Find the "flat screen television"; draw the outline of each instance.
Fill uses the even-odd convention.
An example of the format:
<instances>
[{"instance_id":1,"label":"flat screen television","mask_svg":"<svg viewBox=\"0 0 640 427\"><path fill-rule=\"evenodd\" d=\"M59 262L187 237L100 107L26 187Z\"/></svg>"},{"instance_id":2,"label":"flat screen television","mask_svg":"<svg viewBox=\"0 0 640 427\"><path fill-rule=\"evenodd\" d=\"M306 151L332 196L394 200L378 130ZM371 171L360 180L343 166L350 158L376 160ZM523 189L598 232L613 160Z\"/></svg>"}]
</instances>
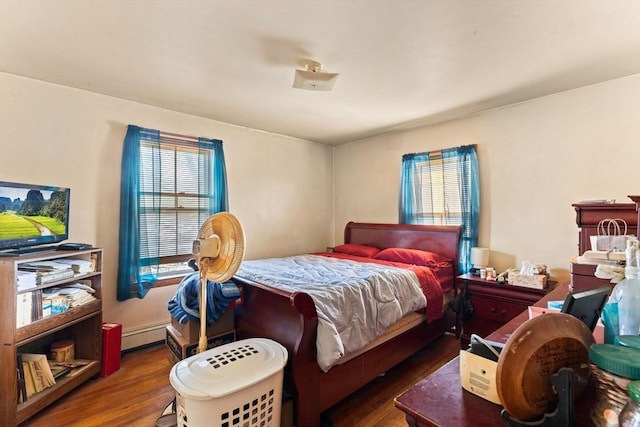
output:
<instances>
[{"instance_id":1,"label":"flat screen television","mask_svg":"<svg viewBox=\"0 0 640 427\"><path fill-rule=\"evenodd\" d=\"M0 181L0 255L7 256L14 256L42 250L56 249L50 245L68 239L70 189L61 187L17 183Z\"/></svg>"}]
</instances>

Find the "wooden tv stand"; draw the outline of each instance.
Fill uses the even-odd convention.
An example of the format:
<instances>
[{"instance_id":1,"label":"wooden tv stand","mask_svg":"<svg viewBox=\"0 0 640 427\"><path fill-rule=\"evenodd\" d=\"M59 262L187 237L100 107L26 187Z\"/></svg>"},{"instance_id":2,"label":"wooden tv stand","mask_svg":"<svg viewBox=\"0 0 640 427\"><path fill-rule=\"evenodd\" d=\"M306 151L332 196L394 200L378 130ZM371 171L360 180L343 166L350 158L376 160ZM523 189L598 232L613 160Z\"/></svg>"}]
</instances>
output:
<instances>
[{"instance_id":1,"label":"wooden tv stand","mask_svg":"<svg viewBox=\"0 0 640 427\"><path fill-rule=\"evenodd\" d=\"M494 404L463 389L460 382L459 365L459 356L455 358L432 374L422 380L397 397L394 402L396 407L405 413L408 425L412 427L438 426L479 427L490 427L506 425L501 416L502 406ZM585 392L576 400L574 408L574 426L591 426L590 414L595 398L594 383L590 383ZM487 337L491 341L504 343L517 328L528 319L528 312L525 311ZM557 287L533 306L546 307L549 300L563 300L568 292L568 282Z\"/></svg>"},{"instance_id":2,"label":"wooden tv stand","mask_svg":"<svg viewBox=\"0 0 640 427\"><path fill-rule=\"evenodd\" d=\"M0 391L0 426L19 426L30 417L101 372L102 356L102 249L92 248L86 250L45 252L13 257L0 257L0 288L3 298L3 306L0 312ZM82 359L86 362L64 376L57 379L55 384L37 393L25 395L18 392L21 381L18 377L18 353L50 354L51 343L61 340L73 340L75 359ZM50 288L68 285L79 282L92 288L95 299L62 312L54 313L50 309L46 314L43 305L43 292ZM33 279L31 286L19 286L18 272L24 264L40 262L62 261L72 259L78 264L91 263L90 270L76 269L68 276ZM29 313L28 319L24 312Z\"/></svg>"}]
</instances>

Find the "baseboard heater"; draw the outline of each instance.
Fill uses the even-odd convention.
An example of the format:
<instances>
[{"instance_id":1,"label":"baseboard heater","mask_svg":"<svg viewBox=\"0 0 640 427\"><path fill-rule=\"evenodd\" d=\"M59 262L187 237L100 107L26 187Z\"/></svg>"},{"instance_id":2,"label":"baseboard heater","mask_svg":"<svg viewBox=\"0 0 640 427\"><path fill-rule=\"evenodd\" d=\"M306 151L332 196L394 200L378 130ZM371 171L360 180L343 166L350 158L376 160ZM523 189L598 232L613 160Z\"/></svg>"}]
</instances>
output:
<instances>
[{"instance_id":1,"label":"baseboard heater","mask_svg":"<svg viewBox=\"0 0 640 427\"><path fill-rule=\"evenodd\" d=\"M165 341L166 335L166 329L167 323L162 323L160 324L146 327L125 332L122 335L122 351L126 351Z\"/></svg>"}]
</instances>

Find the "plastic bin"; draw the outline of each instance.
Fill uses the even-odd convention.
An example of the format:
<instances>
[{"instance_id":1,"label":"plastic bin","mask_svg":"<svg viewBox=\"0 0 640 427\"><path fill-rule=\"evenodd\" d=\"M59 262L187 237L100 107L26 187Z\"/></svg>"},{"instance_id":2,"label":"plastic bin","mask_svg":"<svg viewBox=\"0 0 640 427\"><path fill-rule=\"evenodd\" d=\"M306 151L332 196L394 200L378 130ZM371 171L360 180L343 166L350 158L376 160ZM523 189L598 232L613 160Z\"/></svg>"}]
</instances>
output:
<instances>
[{"instance_id":1,"label":"plastic bin","mask_svg":"<svg viewBox=\"0 0 640 427\"><path fill-rule=\"evenodd\" d=\"M283 346L272 340L256 338L242 340L226 344L195 355L181 361L174 365L170 373L170 383L176 391L176 410L178 427L218 426L223 427L280 427L283 379L283 370L288 358L287 351Z\"/></svg>"}]
</instances>

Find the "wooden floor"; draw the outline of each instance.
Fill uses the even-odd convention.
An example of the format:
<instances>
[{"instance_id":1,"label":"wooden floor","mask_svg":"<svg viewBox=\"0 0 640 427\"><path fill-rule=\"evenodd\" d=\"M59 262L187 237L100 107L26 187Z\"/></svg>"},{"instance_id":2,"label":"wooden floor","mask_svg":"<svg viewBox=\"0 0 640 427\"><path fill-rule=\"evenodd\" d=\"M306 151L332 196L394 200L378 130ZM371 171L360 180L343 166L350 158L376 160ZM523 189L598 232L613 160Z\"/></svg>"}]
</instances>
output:
<instances>
[{"instance_id":1,"label":"wooden floor","mask_svg":"<svg viewBox=\"0 0 640 427\"><path fill-rule=\"evenodd\" d=\"M123 427L155 427L157 419L174 397L174 391L169 382L169 373L171 366L168 360L168 351L164 344L127 353L122 360L120 369L110 376L89 381L32 418L22 425L32 427L92 427L96 426ZM459 344L454 336L447 334L427 348L416 354L327 411L324 415L333 422L334 427L407 427L403 413L394 407L392 399L458 354Z\"/></svg>"}]
</instances>

